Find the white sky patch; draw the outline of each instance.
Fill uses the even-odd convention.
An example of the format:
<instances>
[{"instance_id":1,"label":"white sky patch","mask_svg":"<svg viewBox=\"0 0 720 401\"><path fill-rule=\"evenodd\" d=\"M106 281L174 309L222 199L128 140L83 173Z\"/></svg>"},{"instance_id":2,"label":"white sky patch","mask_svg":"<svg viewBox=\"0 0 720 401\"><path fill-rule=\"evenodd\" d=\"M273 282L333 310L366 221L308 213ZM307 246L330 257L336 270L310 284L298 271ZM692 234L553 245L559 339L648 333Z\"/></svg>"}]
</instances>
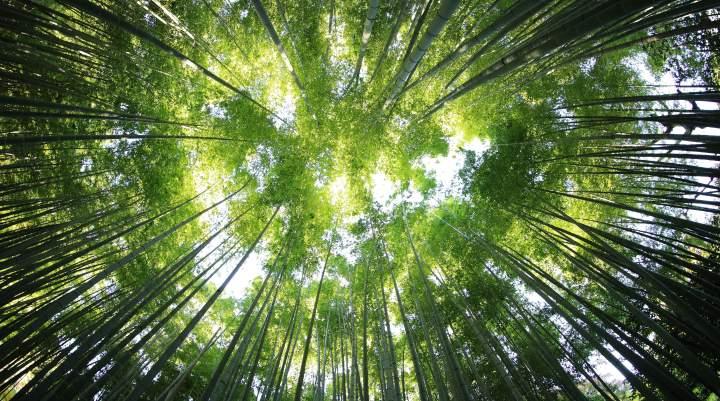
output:
<instances>
[{"instance_id":1,"label":"white sky patch","mask_svg":"<svg viewBox=\"0 0 720 401\"><path fill-rule=\"evenodd\" d=\"M393 337L399 337L403 335L404 333L404 329L400 324L392 322L389 326L390 327L390 331Z\"/></svg>"},{"instance_id":2,"label":"white sky patch","mask_svg":"<svg viewBox=\"0 0 720 401\"><path fill-rule=\"evenodd\" d=\"M591 57L581 63L580 68L583 72L587 73L592 70L592 69L595 65L597 61L597 57Z\"/></svg>"},{"instance_id":3,"label":"white sky patch","mask_svg":"<svg viewBox=\"0 0 720 401\"><path fill-rule=\"evenodd\" d=\"M356 246L356 242L355 238L347 229L343 228L338 228L337 233L340 237L340 243L335 246L334 253L343 256L349 263L353 264L357 261ZM344 279L341 280L345 281Z\"/></svg>"},{"instance_id":4,"label":"white sky patch","mask_svg":"<svg viewBox=\"0 0 720 401\"><path fill-rule=\"evenodd\" d=\"M381 205L386 205L397 191L399 187L399 182L390 179L385 173L379 171L374 173L371 175L370 189L372 194L373 200Z\"/></svg>"},{"instance_id":5,"label":"white sky patch","mask_svg":"<svg viewBox=\"0 0 720 401\"><path fill-rule=\"evenodd\" d=\"M254 279L264 274L263 267L268 258L267 253L258 245L241 267L223 292L223 296L241 299L245 296L247 289ZM199 217L200 222L207 227L207 234L211 235L230 221L230 211L228 202L223 202ZM210 278L210 282L217 286L221 285L243 256L245 252L237 252L234 256L225 260L217 273ZM214 172L201 169L192 175L196 193L202 191L222 178ZM204 208L224 197L221 185L213 185L205 195L201 196L198 200ZM214 238L195 259L200 260L229 237L226 230ZM220 247L200 263L199 268L204 269L221 256L224 250ZM244 194L240 193L229 201L242 201Z\"/></svg>"},{"instance_id":6,"label":"white sky patch","mask_svg":"<svg viewBox=\"0 0 720 401\"><path fill-rule=\"evenodd\" d=\"M232 297L239 300L243 298L246 294L247 290L255 279L265 274L263 267L270 256L263 250L258 251L256 247L256 250L250 254L248 258L228 284L223 294L225 296ZM240 253L228 260L218 273L210 280L217 286L221 285L228 275L236 266L240 261L244 253Z\"/></svg>"},{"instance_id":7,"label":"white sky patch","mask_svg":"<svg viewBox=\"0 0 720 401\"><path fill-rule=\"evenodd\" d=\"M524 291L524 296L525 300L534 306L539 309L542 308L547 307L548 304L545 301L539 294L534 291L530 290L531 291Z\"/></svg>"},{"instance_id":8,"label":"white sky patch","mask_svg":"<svg viewBox=\"0 0 720 401\"><path fill-rule=\"evenodd\" d=\"M676 93L675 80L670 72L664 72L658 79L653 72L649 69L647 57L644 53L640 53L626 59L625 63L638 73L641 79L649 84L658 85L663 85L655 88L656 93L667 94ZM683 82L684 85L689 82Z\"/></svg>"},{"instance_id":9,"label":"white sky patch","mask_svg":"<svg viewBox=\"0 0 720 401\"><path fill-rule=\"evenodd\" d=\"M404 129L409 125L410 121L407 119L400 116L394 116L392 119L393 124L400 130Z\"/></svg>"},{"instance_id":10,"label":"white sky patch","mask_svg":"<svg viewBox=\"0 0 720 401\"><path fill-rule=\"evenodd\" d=\"M400 192L400 181L390 179L385 173L378 171L371 176L370 189L373 199L380 207L380 211L384 213L390 213L402 203L412 206L416 206L425 200L423 196L412 184L407 190Z\"/></svg>"},{"instance_id":11,"label":"white sky patch","mask_svg":"<svg viewBox=\"0 0 720 401\"><path fill-rule=\"evenodd\" d=\"M342 288L346 288L349 286L350 282L343 277L338 275L336 278L336 279Z\"/></svg>"},{"instance_id":12,"label":"white sky patch","mask_svg":"<svg viewBox=\"0 0 720 401\"><path fill-rule=\"evenodd\" d=\"M88 157L84 157L82 160L80 168L80 172L84 172L91 171L93 167L94 163L92 158Z\"/></svg>"},{"instance_id":13,"label":"white sky patch","mask_svg":"<svg viewBox=\"0 0 720 401\"><path fill-rule=\"evenodd\" d=\"M408 204L412 206L418 205L423 202L425 198L411 183L410 188L403 193L404 201Z\"/></svg>"},{"instance_id":14,"label":"white sky patch","mask_svg":"<svg viewBox=\"0 0 720 401\"><path fill-rule=\"evenodd\" d=\"M296 106L296 101L294 97L291 93L287 93L280 98L282 99L278 105L274 106L275 114L287 122L287 125L291 125L295 122ZM286 124L281 121L277 118L273 116L273 123L278 129L282 127Z\"/></svg>"},{"instance_id":15,"label":"white sky patch","mask_svg":"<svg viewBox=\"0 0 720 401\"><path fill-rule=\"evenodd\" d=\"M593 351L588 360L589 363L593 366L600 377L607 382L616 383L621 383L626 380L624 375L613 365L606 359L596 351ZM632 372L635 370L631 363L624 359L618 352L613 350L611 352L626 368Z\"/></svg>"},{"instance_id":16,"label":"white sky patch","mask_svg":"<svg viewBox=\"0 0 720 401\"><path fill-rule=\"evenodd\" d=\"M221 119L226 119L227 117L227 110L224 108L215 104L209 103L204 106L204 110L213 117Z\"/></svg>"},{"instance_id":17,"label":"white sky patch","mask_svg":"<svg viewBox=\"0 0 720 401\"><path fill-rule=\"evenodd\" d=\"M125 156L129 156L133 146L138 146L136 145L144 139L141 138L117 138L119 139L107 140L101 142L100 146L118 155ZM107 135L116 135L118 136L127 134L144 135L149 135L149 130L147 129L140 131L133 129L126 129L122 127L112 127L107 133ZM121 151L120 148L121 143L125 143L131 145L126 147Z\"/></svg>"},{"instance_id":18,"label":"white sky patch","mask_svg":"<svg viewBox=\"0 0 720 401\"><path fill-rule=\"evenodd\" d=\"M229 282L222 295L225 297L231 297L241 301L246 294L246 292L252 282L257 278L262 276L266 273L263 268L269 257L268 253L258 246L248 257L235 275ZM221 233L208 244L203 251L197 256L197 260L203 259L198 268L201 270L205 269L215 262L224 253L227 248L215 248L228 238L227 234ZM221 286L228 276L241 260L245 252L236 249L232 255L221 262L222 264L216 274L211 277L209 281L217 287ZM216 264L210 272L214 271L218 267ZM232 243L232 239L225 244ZM207 256L211 251L211 255Z\"/></svg>"},{"instance_id":19,"label":"white sky patch","mask_svg":"<svg viewBox=\"0 0 720 401\"><path fill-rule=\"evenodd\" d=\"M155 17L151 14L150 13L146 13L144 16L144 19L149 27L154 27L156 23L155 21Z\"/></svg>"},{"instance_id":20,"label":"white sky patch","mask_svg":"<svg viewBox=\"0 0 720 401\"><path fill-rule=\"evenodd\" d=\"M449 145L447 155L431 157L432 156L424 156L417 161L416 165L424 170L424 171L435 179L437 186L434 193L430 199L430 204L436 206L441 202L448 197L459 197L461 194L462 186L459 180L459 172L465 162L465 154L462 149L472 151L478 154L483 154L489 147L491 142L476 137L464 143L459 140L457 136L451 136L448 140Z\"/></svg>"},{"instance_id":21,"label":"white sky patch","mask_svg":"<svg viewBox=\"0 0 720 401\"><path fill-rule=\"evenodd\" d=\"M187 68L193 71L198 71L199 69L196 63L188 59L183 59L182 61L182 65Z\"/></svg>"}]
</instances>

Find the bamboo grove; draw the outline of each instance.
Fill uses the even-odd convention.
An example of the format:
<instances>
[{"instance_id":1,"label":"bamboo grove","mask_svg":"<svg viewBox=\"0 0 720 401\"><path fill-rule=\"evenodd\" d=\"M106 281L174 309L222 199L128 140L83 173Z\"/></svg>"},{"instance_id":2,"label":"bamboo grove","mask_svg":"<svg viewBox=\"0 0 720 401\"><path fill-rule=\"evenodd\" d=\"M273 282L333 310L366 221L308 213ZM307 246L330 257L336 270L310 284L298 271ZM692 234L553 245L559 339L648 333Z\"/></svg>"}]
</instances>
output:
<instances>
[{"instance_id":1,"label":"bamboo grove","mask_svg":"<svg viewBox=\"0 0 720 401\"><path fill-rule=\"evenodd\" d=\"M720 130L718 6L717 0L137 0L0 0L0 396L3 400L402 401L497 400L717 400L720 395Z\"/></svg>"}]
</instances>

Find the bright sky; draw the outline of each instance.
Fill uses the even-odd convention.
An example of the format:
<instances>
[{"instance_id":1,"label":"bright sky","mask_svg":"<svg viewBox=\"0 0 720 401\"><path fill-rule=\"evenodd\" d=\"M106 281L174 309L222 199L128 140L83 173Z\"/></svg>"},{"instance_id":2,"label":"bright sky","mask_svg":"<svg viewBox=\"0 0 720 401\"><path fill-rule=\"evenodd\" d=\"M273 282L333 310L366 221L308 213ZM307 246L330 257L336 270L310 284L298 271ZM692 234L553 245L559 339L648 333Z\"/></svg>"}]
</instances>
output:
<instances>
[{"instance_id":1,"label":"bright sky","mask_svg":"<svg viewBox=\"0 0 720 401\"><path fill-rule=\"evenodd\" d=\"M253 251L233 279L229 283L223 295L238 299L242 299L250 285L255 279L264 275L263 267L270 257L266 251ZM227 277L235 266L241 261L242 253L228 260L225 265L221 270L212 280L214 284L219 286Z\"/></svg>"},{"instance_id":2,"label":"bright sky","mask_svg":"<svg viewBox=\"0 0 720 401\"><path fill-rule=\"evenodd\" d=\"M472 151L478 155L482 154L489 149L490 143L488 140L475 137L468 141L459 140L457 136L449 137L449 148L448 155L435 157L425 156L421 158L419 164L429 175L434 177L437 183L437 187L433 196L430 200L430 204L434 206L439 204L443 200L448 197L457 197L461 196L462 184L459 179L459 171L464 166L466 157L464 151Z\"/></svg>"},{"instance_id":3,"label":"bright sky","mask_svg":"<svg viewBox=\"0 0 720 401\"><path fill-rule=\"evenodd\" d=\"M464 140L458 135L448 137L448 153L443 156L424 156L416 162L415 166L423 169L427 175L434 178L437 186L428 201L430 205L435 206L448 197L456 197L461 195L462 186L459 180L459 172L465 162L465 154L463 150L475 152L479 155L483 153L490 147L487 140L475 137L470 140ZM413 186L406 194L397 194L401 182L393 180L380 170L372 174L370 188L374 201L378 203L383 211L388 212L394 208L403 200L410 204L418 204L423 200L421 195Z\"/></svg>"},{"instance_id":4,"label":"bright sky","mask_svg":"<svg viewBox=\"0 0 720 401\"><path fill-rule=\"evenodd\" d=\"M253 281L264 274L263 266L269 260L270 256L260 245L252 252L233 278L228 284L222 295L226 297L232 297L239 300L245 296L247 290ZM244 252L238 252L232 257L225 260L217 274L211 277L210 282L217 287L221 285L243 257ZM214 258L218 257L223 253L217 250L200 265L202 269L210 265L214 260ZM212 241L206 248L209 251L226 239L226 235L221 234ZM207 252L199 254L198 258L204 256Z\"/></svg>"}]
</instances>

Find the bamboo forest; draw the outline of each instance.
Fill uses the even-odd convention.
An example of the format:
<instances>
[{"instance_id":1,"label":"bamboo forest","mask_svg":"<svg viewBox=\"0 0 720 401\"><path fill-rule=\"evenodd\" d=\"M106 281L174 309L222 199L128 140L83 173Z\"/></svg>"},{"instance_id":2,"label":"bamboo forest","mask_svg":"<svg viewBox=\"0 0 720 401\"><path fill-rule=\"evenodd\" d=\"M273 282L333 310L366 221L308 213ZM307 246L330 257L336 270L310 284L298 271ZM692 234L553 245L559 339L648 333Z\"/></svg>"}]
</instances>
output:
<instances>
[{"instance_id":1,"label":"bamboo forest","mask_svg":"<svg viewBox=\"0 0 720 401\"><path fill-rule=\"evenodd\" d=\"M48 401L473 401L662 401L719 401L720 393L720 0L0 0L0 400Z\"/></svg>"}]
</instances>

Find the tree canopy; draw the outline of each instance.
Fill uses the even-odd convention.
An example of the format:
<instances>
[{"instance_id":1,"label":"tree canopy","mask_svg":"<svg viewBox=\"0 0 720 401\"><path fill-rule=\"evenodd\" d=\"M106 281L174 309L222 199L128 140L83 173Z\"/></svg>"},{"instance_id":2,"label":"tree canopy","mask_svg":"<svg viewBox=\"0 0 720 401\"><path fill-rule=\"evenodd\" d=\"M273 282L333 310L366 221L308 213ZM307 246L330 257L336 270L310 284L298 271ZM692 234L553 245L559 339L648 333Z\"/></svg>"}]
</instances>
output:
<instances>
[{"instance_id":1,"label":"tree canopy","mask_svg":"<svg viewBox=\"0 0 720 401\"><path fill-rule=\"evenodd\" d=\"M717 400L720 396L720 97L720 17L717 0L140 0L0 0L0 400L371 401Z\"/></svg>"}]
</instances>

